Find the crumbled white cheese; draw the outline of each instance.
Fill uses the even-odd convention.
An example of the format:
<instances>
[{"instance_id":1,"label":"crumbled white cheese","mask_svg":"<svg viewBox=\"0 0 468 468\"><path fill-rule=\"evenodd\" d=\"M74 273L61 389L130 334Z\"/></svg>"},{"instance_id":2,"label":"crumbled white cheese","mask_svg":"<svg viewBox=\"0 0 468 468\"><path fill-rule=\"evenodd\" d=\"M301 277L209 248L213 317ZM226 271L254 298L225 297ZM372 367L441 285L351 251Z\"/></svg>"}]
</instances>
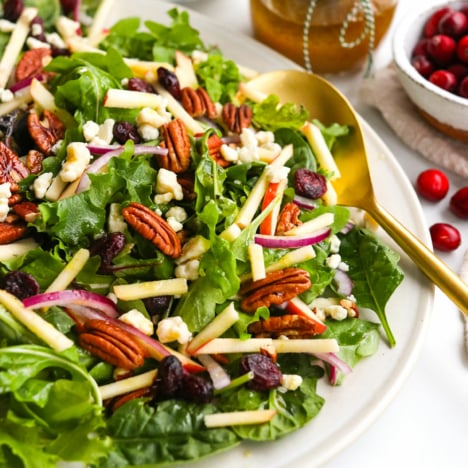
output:
<instances>
[{"instance_id":1,"label":"crumbled white cheese","mask_svg":"<svg viewBox=\"0 0 468 468\"><path fill-rule=\"evenodd\" d=\"M10 182L7 182L0 184L0 198L6 198L8 199L11 195L11 186Z\"/></svg>"},{"instance_id":2,"label":"crumbled white cheese","mask_svg":"<svg viewBox=\"0 0 468 468\"><path fill-rule=\"evenodd\" d=\"M207 60L208 58L208 54L205 52L198 50L194 50L191 55L192 61L194 64L198 64L203 62Z\"/></svg>"},{"instance_id":3,"label":"crumbled white cheese","mask_svg":"<svg viewBox=\"0 0 468 468\"><path fill-rule=\"evenodd\" d=\"M222 144L220 148L220 153L221 155L226 161L231 162L235 162L238 160L239 156L237 149L234 148L226 144Z\"/></svg>"},{"instance_id":4,"label":"crumbled white cheese","mask_svg":"<svg viewBox=\"0 0 468 468\"><path fill-rule=\"evenodd\" d=\"M329 237L330 243L330 252L333 253L338 253L339 251L340 246L341 242L337 235L333 235Z\"/></svg>"},{"instance_id":5,"label":"crumbled white cheese","mask_svg":"<svg viewBox=\"0 0 468 468\"><path fill-rule=\"evenodd\" d=\"M26 45L27 45L29 49L48 48L50 48L51 47L49 43L41 41L33 37L28 37L26 41Z\"/></svg>"},{"instance_id":6,"label":"crumbled white cheese","mask_svg":"<svg viewBox=\"0 0 468 468\"><path fill-rule=\"evenodd\" d=\"M181 264L177 265L174 272L177 278L184 278L187 280L195 281L194 280L198 279L199 275L199 271L200 261L197 259L193 259Z\"/></svg>"},{"instance_id":7,"label":"crumbled white cheese","mask_svg":"<svg viewBox=\"0 0 468 468\"><path fill-rule=\"evenodd\" d=\"M9 207L8 200L11 195L11 185L9 182L7 182L0 184L0 222L4 222L9 212Z\"/></svg>"},{"instance_id":8,"label":"crumbled white cheese","mask_svg":"<svg viewBox=\"0 0 468 468\"><path fill-rule=\"evenodd\" d=\"M184 222L187 218L187 213L184 208L177 206L173 206L166 212L166 216L167 218L171 217L175 219L180 222Z\"/></svg>"},{"instance_id":9,"label":"crumbled white cheese","mask_svg":"<svg viewBox=\"0 0 468 468\"><path fill-rule=\"evenodd\" d=\"M183 200L183 192L182 187L177 180L177 174L164 168L160 168L157 175L156 185L155 190L157 194L163 194L170 193L174 199L179 200Z\"/></svg>"},{"instance_id":10,"label":"crumbled white cheese","mask_svg":"<svg viewBox=\"0 0 468 468\"><path fill-rule=\"evenodd\" d=\"M167 217L166 220L170 227L176 232L178 232L182 230L183 228L183 224L173 217Z\"/></svg>"},{"instance_id":11,"label":"crumbled white cheese","mask_svg":"<svg viewBox=\"0 0 468 468\"><path fill-rule=\"evenodd\" d=\"M72 182L81 176L91 160L91 154L85 143L81 142L72 142L67 147L67 156L65 161L59 174L60 178L65 182Z\"/></svg>"},{"instance_id":12,"label":"crumbled white cheese","mask_svg":"<svg viewBox=\"0 0 468 468\"><path fill-rule=\"evenodd\" d=\"M154 332L154 326L153 322L146 317L139 311L136 309L132 309L127 312L119 316L119 320L136 328L143 333L148 336L152 336Z\"/></svg>"},{"instance_id":13,"label":"crumbled white cheese","mask_svg":"<svg viewBox=\"0 0 468 468\"><path fill-rule=\"evenodd\" d=\"M348 264L344 262L340 262L339 266L338 264L338 269L342 271L347 272L349 271L349 266Z\"/></svg>"},{"instance_id":14,"label":"crumbled white cheese","mask_svg":"<svg viewBox=\"0 0 468 468\"><path fill-rule=\"evenodd\" d=\"M337 269L341 262L341 256L338 254L333 254L328 257L327 256L326 262L327 266L334 269Z\"/></svg>"},{"instance_id":15,"label":"crumbled white cheese","mask_svg":"<svg viewBox=\"0 0 468 468\"><path fill-rule=\"evenodd\" d=\"M31 25L31 34L34 36L38 36L42 34L43 32L43 28L41 24L39 23L35 23Z\"/></svg>"},{"instance_id":16,"label":"crumbled white cheese","mask_svg":"<svg viewBox=\"0 0 468 468\"><path fill-rule=\"evenodd\" d=\"M143 124L143 125L138 126L137 131L141 138L145 141L149 141L158 139L160 134L159 129L151 125L147 124Z\"/></svg>"},{"instance_id":17,"label":"crumbled white cheese","mask_svg":"<svg viewBox=\"0 0 468 468\"><path fill-rule=\"evenodd\" d=\"M348 316L348 312L346 308L345 308L340 305L331 305L327 307L326 307L324 311L328 315L334 319L339 321L343 320Z\"/></svg>"},{"instance_id":18,"label":"crumbled white cheese","mask_svg":"<svg viewBox=\"0 0 468 468\"><path fill-rule=\"evenodd\" d=\"M58 33L54 32L50 32L52 33L46 33L45 35L48 42L50 44L55 47L59 49L64 49L66 48L66 44Z\"/></svg>"},{"instance_id":19,"label":"crumbled white cheese","mask_svg":"<svg viewBox=\"0 0 468 468\"><path fill-rule=\"evenodd\" d=\"M210 241L202 236L201 235L197 235L188 240L184 245L182 249L182 253L180 257L176 259L176 263L181 264L193 259L198 259L206 252L207 252L210 246Z\"/></svg>"},{"instance_id":20,"label":"crumbled white cheese","mask_svg":"<svg viewBox=\"0 0 468 468\"><path fill-rule=\"evenodd\" d=\"M187 325L180 316L174 316L163 319L158 322L157 329L157 335L159 339L162 343L167 343L176 341L181 344L186 344L192 339L192 335Z\"/></svg>"},{"instance_id":21,"label":"crumbled white cheese","mask_svg":"<svg viewBox=\"0 0 468 468\"><path fill-rule=\"evenodd\" d=\"M33 185L33 189L36 199L43 199L52 181L53 176L53 172L45 172L40 175L34 180Z\"/></svg>"},{"instance_id":22,"label":"crumbled white cheese","mask_svg":"<svg viewBox=\"0 0 468 468\"><path fill-rule=\"evenodd\" d=\"M300 375L292 374L283 374L281 378L281 386L287 390L289 390L293 391L300 387L303 381L303 379Z\"/></svg>"},{"instance_id":23,"label":"crumbled white cheese","mask_svg":"<svg viewBox=\"0 0 468 468\"><path fill-rule=\"evenodd\" d=\"M266 170L267 177L269 181L273 183L277 183L283 180L287 179L288 175L290 171L290 168L286 166L282 166L278 167L267 166L265 170Z\"/></svg>"},{"instance_id":24,"label":"crumbled white cheese","mask_svg":"<svg viewBox=\"0 0 468 468\"><path fill-rule=\"evenodd\" d=\"M110 144L112 142L113 136L113 128L115 123L115 119L107 118L99 127L99 131L97 137L98 138L106 144Z\"/></svg>"},{"instance_id":25,"label":"crumbled white cheese","mask_svg":"<svg viewBox=\"0 0 468 468\"><path fill-rule=\"evenodd\" d=\"M160 204L166 204L170 202L173 198L173 194L169 192L167 192L167 193L155 195L154 200L155 203L159 205ZM161 210L157 213L161 215Z\"/></svg>"},{"instance_id":26,"label":"crumbled white cheese","mask_svg":"<svg viewBox=\"0 0 468 468\"><path fill-rule=\"evenodd\" d=\"M120 203L111 203L110 206L108 220L108 228L109 232L125 232L127 228L127 225L121 213L120 208Z\"/></svg>"},{"instance_id":27,"label":"crumbled white cheese","mask_svg":"<svg viewBox=\"0 0 468 468\"><path fill-rule=\"evenodd\" d=\"M99 129L99 124L91 120L89 120L84 123L82 127L83 133L83 135L86 141L89 142L98 135Z\"/></svg>"},{"instance_id":28,"label":"crumbled white cheese","mask_svg":"<svg viewBox=\"0 0 468 468\"><path fill-rule=\"evenodd\" d=\"M13 100L14 99L14 95L12 91L8 89L0 89L0 101L3 102L9 102Z\"/></svg>"},{"instance_id":29,"label":"crumbled white cheese","mask_svg":"<svg viewBox=\"0 0 468 468\"><path fill-rule=\"evenodd\" d=\"M60 139L52 146L51 151L52 154L57 154L61 149L63 144L63 140L61 139Z\"/></svg>"},{"instance_id":30,"label":"crumbled white cheese","mask_svg":"<svg viewBox=\"0 0 468 468\"><path fill-rule=\"evenodd\" d=\"M156 108L152 108L146 107L141 110L138 114L136 120L138 126L149 125L153 127L158 128L165 124L169 122L172 118L171 114L166 110L166 104L165 99L158 95L160 99L160 105Z\"/></svg>"}]
</instances>

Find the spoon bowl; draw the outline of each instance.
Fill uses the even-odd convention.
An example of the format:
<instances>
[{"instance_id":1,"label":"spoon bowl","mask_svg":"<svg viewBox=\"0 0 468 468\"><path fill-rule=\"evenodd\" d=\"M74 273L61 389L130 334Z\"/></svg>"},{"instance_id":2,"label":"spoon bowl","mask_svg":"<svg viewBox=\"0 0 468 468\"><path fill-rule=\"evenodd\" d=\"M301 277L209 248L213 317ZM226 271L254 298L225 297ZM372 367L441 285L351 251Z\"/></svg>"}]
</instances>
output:
<instances>
[{"instance_id":1,"label":"spoon bowl","mask_svg":"<svg viewBox=\"0 0 468 468\"><path fill-rule=\"evenodd\" d=\"M319 76L299 70L282 70L262 74L247 83L249 90L267 95L274 94L278 96L281 102L293 102L304 106L309 112L311 119L317 119L326 125L337 123L351 127L351 132L342 142L338 142L333 151L336 163L340 172L340 177L333 180L333 186L337 194L338 204L355 207L365 210L387 233L414 262L426 276L448 296L464 314L468 316L468 285L464 282L421 241L378 203L374 193L367 158L366 145L358 116L344 95L329 82Z\"/></svg>"}]
</instances>

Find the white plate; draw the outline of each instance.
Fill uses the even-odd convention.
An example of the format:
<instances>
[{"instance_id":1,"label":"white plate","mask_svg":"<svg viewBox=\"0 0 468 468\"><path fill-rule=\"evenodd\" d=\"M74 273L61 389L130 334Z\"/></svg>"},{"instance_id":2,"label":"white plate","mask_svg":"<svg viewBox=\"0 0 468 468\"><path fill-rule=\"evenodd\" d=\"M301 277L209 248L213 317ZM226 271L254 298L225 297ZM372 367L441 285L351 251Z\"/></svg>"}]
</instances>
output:
<instances>
[{"instance_id":1,"label":"white plate","mask_svg":"<svg viewBox=\"0 0 468 468\"><path fill-rule=\"evenodd\" d=\"M204 459L189 466L204 468L216 467L231 468L279 468L293 465L310 467L322 464L335 455L355 439L374 422L394 397L411 370L418 355L429 320L433 302L434 290L413 264L386 235L381 233L385 240L402 255L401 265L405 273L405 279L387 305L387 315L398 344L392 350L383 342L375 356L360 362L353 374L347 377L342 387L330 387L325 381L320 383L318 391L327 401L318 416L302 429L278 441L262 443L243 443L236 448ZM369 152L372 177L379 202L425 243L430 246L430 240L419 202L409 181L394 157L382 141L367 123L363 121L363 127ZM191 24L199 30L204 43L218 45L225 55L243 65L262 72L276 69L297 68L292 62L250 38L231 31L224 25L218 24L194 11L190 11ZM168 23L167 10L171 8L171 4L148 0L115 0L115 7L108 19L109 26L122 17L136 16L164 23ZM377 321L373 315L368 318Z\"/></svg>"}]
</instances>

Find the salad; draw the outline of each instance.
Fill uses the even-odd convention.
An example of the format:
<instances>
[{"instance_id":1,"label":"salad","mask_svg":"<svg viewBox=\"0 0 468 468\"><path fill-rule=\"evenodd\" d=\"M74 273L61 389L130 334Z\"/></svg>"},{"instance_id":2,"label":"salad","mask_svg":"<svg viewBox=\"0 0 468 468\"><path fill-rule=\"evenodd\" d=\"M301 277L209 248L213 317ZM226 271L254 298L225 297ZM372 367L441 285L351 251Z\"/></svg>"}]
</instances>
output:
<instances>
[{"instance_id":1,"label":"salad","mask_svg":"<svg viewBox=\"0 0 468 468\"><path fill-rule=\"evenodd\" d=\"M248 82L256 73L228 59L220 50L204 43L185 10L169 9L169 25L127 17L108 29L103 26L112 1L4 1L0 28L0 133L0 466L50 467L66 461L99 467L157 466L194 461L246 441L274 441L308 424L326 403L317 391L317 382L326 379L331 386L343 384L361 359L374 355L382 338L392 347L396 343L384 312L388 300L403 279L396 254L380 241L365 213L337 205L332 180L340 175L333 159L334 145L344 145L351 129L336 122L331 127L310 119L306 109L254 91ZM362 318L363 309L375 312L375 322Z\"/></svg>"}]
</instances>

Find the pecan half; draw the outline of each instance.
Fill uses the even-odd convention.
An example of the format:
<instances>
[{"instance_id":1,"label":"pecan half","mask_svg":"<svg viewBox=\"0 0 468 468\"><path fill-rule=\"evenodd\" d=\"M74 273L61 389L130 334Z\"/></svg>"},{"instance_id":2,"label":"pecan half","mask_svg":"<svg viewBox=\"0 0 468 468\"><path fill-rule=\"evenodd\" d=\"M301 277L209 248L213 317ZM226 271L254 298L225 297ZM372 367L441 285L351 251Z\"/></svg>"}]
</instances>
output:
<instances>
[{"instance_id":1,"label":"pecan half","mask_svg":"<svg viewBox=\"0 0 468 468\"><path fill-rule=\"evenodd\" d=\"M134 369L143 366L145 356L144 351L131 334L117 326L104 320L92 319L86 323L84 329L79 332L78 339L80 346L92 354L109 363L115 366L127 369Z\"/></svg>"},{"instance_id":2,"label":"pecan half","mask_svg":"<svg viewBox=\"0 0 468 468\"><path fill-rule=\"evenodd\" d=\"M18 155L8 148L4 143L0 141L0 184L8 182L11 184L10 190L14 192L18 190L18 182L28 176L29 172L27 168L18 156Z\"/></svg>"},{"instance_id":3,"label":"pecan half","mask_svg":"<svg viewBox=\"0 0 468 468\"><path fill-rule=\"evenodd\" d=\"M26 51L21 58L18 63L15 72L15 81L21 81L27 78L33 77L42 71L45 65L50 61L51 57L51 48L37 48Z\"/></svg>"},{"instance_id":4,"label":"pecan half","mask_svg":"<svg viewBox=\"0 0 468 468\"><path fill-rule=\"evenodd\" d=\"M205 116L211 119L215 119L217 116L217 111L216 106L205 89L201 88L194 89L188 86L181 89L181 101L182 105L189 115L195 118Z\"/></svg>"},{"instance_id":5,"label":"pecan half","mask_svg":"<svg viewBox=\"0 0 468 468\"><path fill-rule=\"evenodd\" d=\"M116 397L110 401L108 406L110 406L111 411L114 412L124 404L136 398L149 397L149 398L154 397L156 392L154 388L150 387L146 387L144 388L138 389L129 393Z\"/></svg>"},{"instance_id":6,"label":"pecan half","mask_svg":"<svg viewBox=\"0 0 468 468\"><path fill-rule=\"evenodd\" d=\"M177 180L180 185L181 185L183 194L183 199L186 200L193 200L197 197L194 191L194 177L187 173L185 174L180 174L177 176Z\"/></svg>"},{"instance_id":7,"label":"pecan half","mask_svg":"<svg viewBox=\"0 0 468 468\"><path fill-rule=\"evenodd\" d=\"M128 224L143 237L149 240L165 254L173 258L179 257L182 252L181 243L176 233L166 220L150 209L143 205L135 202L133 202L122 210L122 215Z\"/></svg>"},{"instance_id":8,"label":"pecan half","mask_svg":"<svg viewBox=\"0 0 468 468\"><path fill-rule=\"evenodd\" d=\"M277 338L281 336L285 336L289 338L309 338L316 335L314 322L307 318L299 315L291 314L287 314L280 316L274 316L267 319L251 323L248 327L248 331L257 338L264 338L268 337L273 338Z\"/></svg>"},{"instance_id":9,"label":"pecan half","mask_svg":"<svg viewBox=\"0 0 468 468\"><path fill-rule=\"evenodd\" d=\"M299 219L300 211L299 207L293 202L287 202L281 210L279 215L275 235L281 235L297 226L301 225L302 223Z\"/></svg>"},{"instance_id":10,"label":"pecan half","mask_svg":"<svg viewBox=\"0 0 468 468\"><path fill-rule=\"evenodd\" d=\"M226 125L229 130L234 133L241 133L243 128L249 127L251 123L253 113L249 105L243 104L237 107L232 103L227 103L223 105L222 114L222 120Z\"/></svg>"},{"instance_id":11,"label":"pecan half","mask_svg":"<svg viewBox=\"0 0 468 468\"><path fill-rule=\"evenodd\" d=\"M160 145L168 149L167 155L156 155L159 166L176 173L183 173L189 168L190 164L191 146L189 137L185 126L182 120L178 119L175 119L161 127L162 133L164 140Z\"/></svg>"},{"instance_id":12,"label":"pecan half","mask_svg":"<svg viewBox=\"0 0 468 468\"><path fill-rule=\"evenodd\" d=\"M27 222L31 222L39 216L39 211L38 206L36 203L29 201L21 201L21 202L14 204L12 208L14 213L15 213L22 219Z\"/></svg>"},{"instance_id":13,"label":"pecan half","mask_svg":"<svg viewBox=\"0 0 468 468\"><path fill-rule=\"evenodd\" d=\"M27 228L25 224L16 222L15 223L7 222L0 222L0 245L8 244L20 239L26 234Z\"/></svg>"},{"instance_id":14,"label":"pecan half","mask_svg":"<svg viewBox=\"0 0 468 468\"><path fill-rule=\"evenodd\" d=\"M224 158L221 153L221 146L223 145L223 141L218 135L214 134L209 137L207 141L208 153L211 158L220 166L225 168L232 164Z\"/></svg>"},{"instance_id":15,"label":"pecan half","mask_svg":"<svg viewBox=\"0 0 468 468\"><path fill-rule=\"evenodd\" d=\"M44 154L39 151L32 149L33 150L29 150L27 155L26 156L26 166L31 173L35 174L39 174L42 170L42 162L44 158Z\"/></svg>"},{"instance_id":16,"label":"pecan half","mask_svg":"<svg viewBox=\"0 0 468 468\"><path fill-rule=\"evenodd\" d=\"M27 118L27 123L29 132L36 145L40 151L47 155L51 154L53 146L61 139L63 139L65 132L65 126L57 116L48 110L43 110L43 118L41 121L39 115L35 112L30 112Z\"/></svg>"},{"instance_id":17,"label":"pecan half","mask_svg":"<svg viewBox=\"0 0 468 468\"><path fill-rule=\"evenodd\" d=\"M240 303L241 308L246 312L254 312L257 308L262 306L269 307L272 305L277 305L287 301L295 297L310 288L311 282L307 271L296 267L292 267L269 273L265 278L260 280L247 282L241 288L239 292L240 296L245 296Z\"/></svg>"}]
</instances>

